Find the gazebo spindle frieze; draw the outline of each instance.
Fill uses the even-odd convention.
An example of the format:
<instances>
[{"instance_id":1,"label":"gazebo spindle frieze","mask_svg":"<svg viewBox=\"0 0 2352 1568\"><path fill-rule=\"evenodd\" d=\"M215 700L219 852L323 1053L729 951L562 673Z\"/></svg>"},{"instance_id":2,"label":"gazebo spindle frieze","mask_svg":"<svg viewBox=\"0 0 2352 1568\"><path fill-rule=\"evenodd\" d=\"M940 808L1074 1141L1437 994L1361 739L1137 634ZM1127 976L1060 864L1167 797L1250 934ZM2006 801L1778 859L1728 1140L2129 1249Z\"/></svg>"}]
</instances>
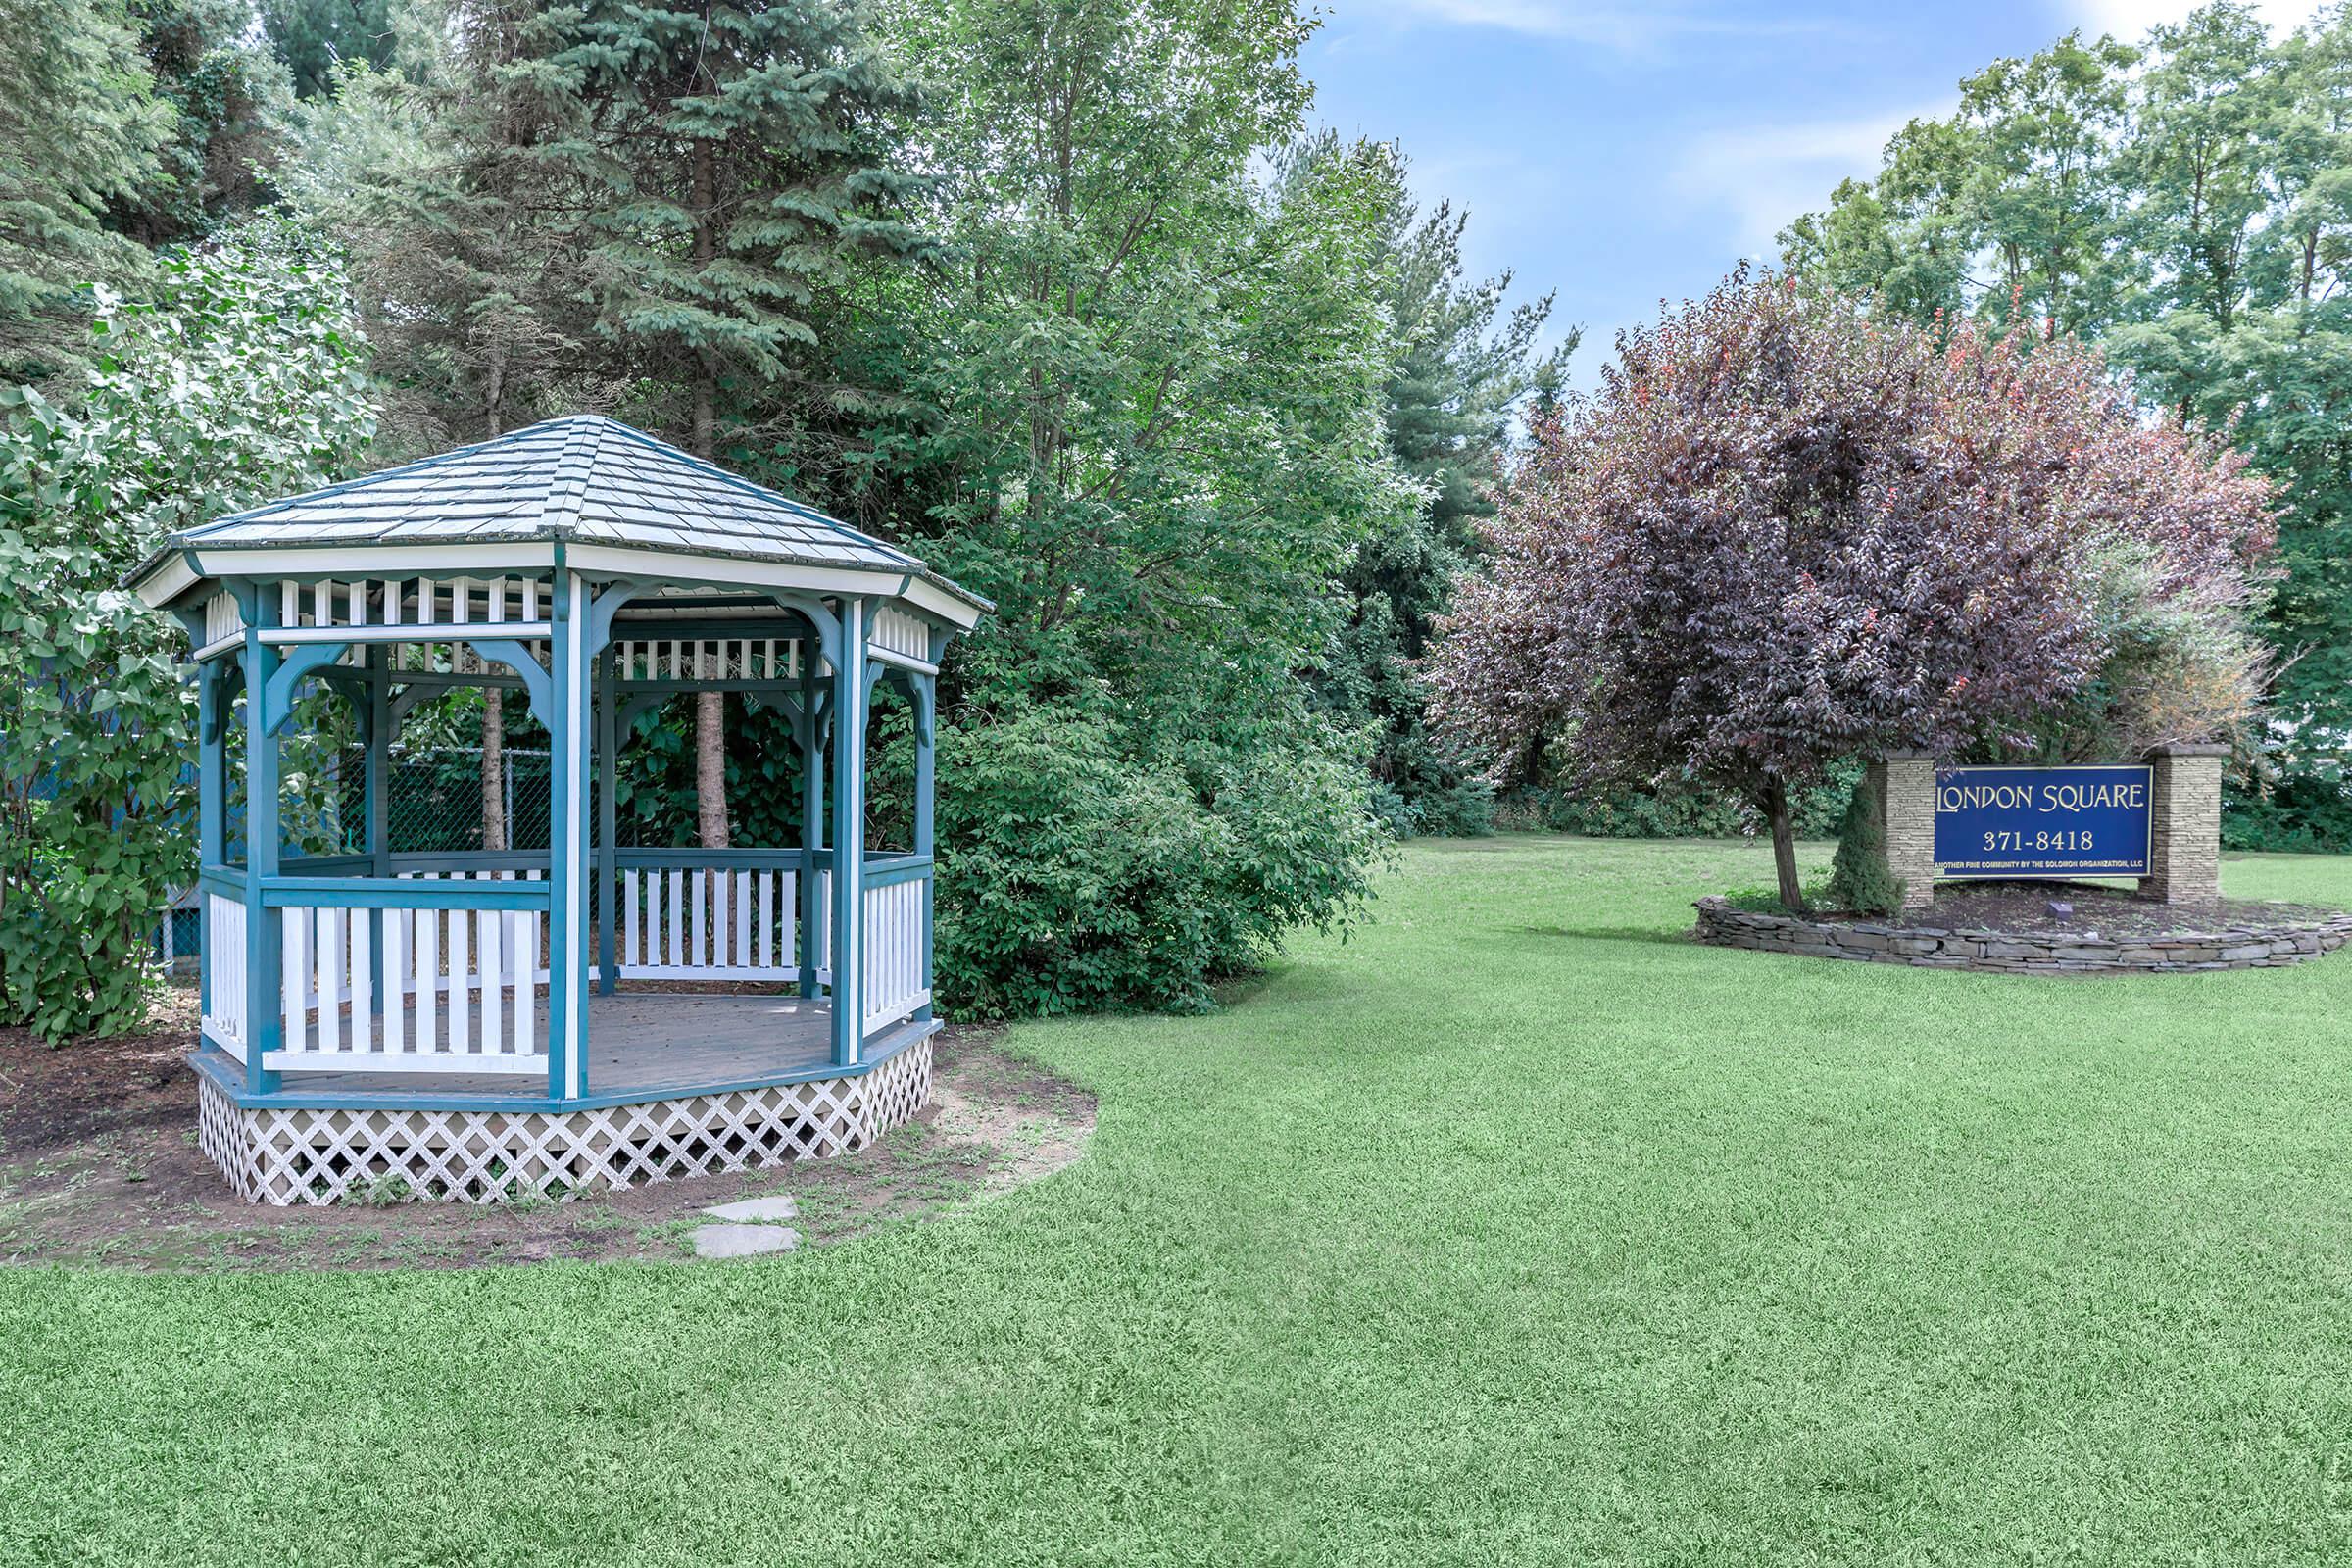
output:
<instances>
[{"instance_id":1,"label":"gazebo spindle frieze","mask_svg":"<svg viewBox=\"0 0 2352 1568\"><path fill-rule=\"evenodd\" d=\"M989 608L901 551L612 421L563 419L188 530L132 574L134 587L186 623L199 686L200 880L206 938L199 1067L205 1149L241 1192L272 1201L318 1201L395 1178L416 1195L476 1200L501 1196L493 1172L537 1192L639 1181L857 1148L924 1103L930 1073L936 677L943 649ZM702 690L731 693L783 716L803 786L798 845L651 848L619 844L614 767L644 712ZM550 737L547 847L410 853L392 849L386 806L391 746L416 704L466 686L521 693ZM357 851L292 854L280 830L281 739L322 688L350 705L363 755ZM906 692L915 727L912 843L895 854L865 844L866 730L876 688L886 678ZM245 809L229 820L231 732L241 739ZM710 981L767 995L623 991Z\"/></svg>"}]
</instances>

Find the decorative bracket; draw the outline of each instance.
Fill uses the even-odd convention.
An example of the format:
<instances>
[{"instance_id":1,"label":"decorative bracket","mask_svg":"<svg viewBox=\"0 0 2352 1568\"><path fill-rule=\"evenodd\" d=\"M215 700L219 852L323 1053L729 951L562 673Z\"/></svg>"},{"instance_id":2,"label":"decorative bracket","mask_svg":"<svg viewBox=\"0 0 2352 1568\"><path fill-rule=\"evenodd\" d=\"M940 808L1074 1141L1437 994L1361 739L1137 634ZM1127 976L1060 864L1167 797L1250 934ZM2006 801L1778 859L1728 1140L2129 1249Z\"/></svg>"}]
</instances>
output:
<instances>
[{"instance_id":1,"label":"decorative bracket","mask_svg":"<svg viewBox=\"0 0 2352 1568\"><path fill-rule=\"evenodd\" d=\"M304 643L286 652L276 672L270 677L265 690L261 730L264 735L278 735L290 719L295 691L302 681L317 671L334 664L351 646L347 643Z\"/></svg>"},{"instance_id":2,"label":"decorative bracket","mask_svg":"<svg viewBox=\"0 0 2352 1568\"><path fill-rule=\"evenodd\" d=\"M220 742L225 733L227 711L233 699L227 676L228 660L209 662L199 673L198 700L199 739L208 745Z\"/></svg>"},{"instance_id":3,"label":"decorative bracket","mask_svg":"<svg viewBox=\"0 0 2352 1568\"><path fill-rule=\"evenodd\" d=\"M647 579L624 578L613 580L593 595L590 608L586 652L592 658L611 643L615 614L626 603L658 586Z\"/></svg>"},{"instance_id":4,"label":"decorative bracket","mask_svg":"<svg viewBox=\"0 0 2352 1568\"><path fill-rule=\"evenodd\" d=\"M513 669L522 682L533 711L538 714L553 717L552 677L538 662L523 642L514 639L495 638L468 638L467 643L484 662L504 664Z\"/></svg>"},{"instance_id":5,"label":"decorative bracket","mask_svg":"<svg viewBox=\"0 0 2352 1568\"><path fill-rule=\"evenodd\" d=\"M768 590L768 596L781 607L797 612L808 619L816 635L820 650L828 664L839 667L843 631L841 620L812 596L789 590Z\"/></svg>"},{"instance_id":6,"label":"decorative bracket","mask_svg":"<svg viewBox=\"0 0 2352 1568\"><path fill-rule=\"evenodd\" d=\"M674 693L639 692L630 694L621 701L615 712L615 726L618 733L625 736L637 718L659 707Z\"/></svg>"}]
</instances>

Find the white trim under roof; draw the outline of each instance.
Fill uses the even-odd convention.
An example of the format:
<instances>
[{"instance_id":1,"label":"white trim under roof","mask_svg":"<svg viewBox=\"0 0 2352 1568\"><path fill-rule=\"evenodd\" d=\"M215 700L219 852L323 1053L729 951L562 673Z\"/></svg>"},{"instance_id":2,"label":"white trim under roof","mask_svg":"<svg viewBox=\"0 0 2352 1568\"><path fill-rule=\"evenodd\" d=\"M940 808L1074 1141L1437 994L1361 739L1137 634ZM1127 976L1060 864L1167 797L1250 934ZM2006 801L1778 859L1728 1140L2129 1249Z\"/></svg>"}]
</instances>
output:
<instances>
[{"instance_id":1,"label":"white trim under roof","mask_svg":"<svg viewBox=\"0 0 2352 1568\"><path fill-rule=\"evenodd\" d=\"M164 556L132 587L151 608L163 608L206 579L244 576L269 579L329 577L341 580L475 575L554 569L554 540L468 544L243 546L231 548L180 547ZM715 587L795 589L813 594L896 598L943 624L968 632L985 612L977 606L924 578L902 572L683 553L656 548L588 543L565 540L566 565L581 572L664 582L687 579Z\"/></svg>"}]
</instances>

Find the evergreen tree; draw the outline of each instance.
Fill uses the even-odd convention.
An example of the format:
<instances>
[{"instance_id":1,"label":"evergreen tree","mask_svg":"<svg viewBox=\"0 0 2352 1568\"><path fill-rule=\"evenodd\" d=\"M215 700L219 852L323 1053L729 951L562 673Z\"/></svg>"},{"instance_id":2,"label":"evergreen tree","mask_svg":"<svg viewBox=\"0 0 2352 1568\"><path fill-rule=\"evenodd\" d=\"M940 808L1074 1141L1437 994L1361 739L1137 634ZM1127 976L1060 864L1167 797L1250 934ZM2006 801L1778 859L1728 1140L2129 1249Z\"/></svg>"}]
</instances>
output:
<instances>
[{"instance_id":1,"label":"evergreen tree","mask_svg":"<svg viewBox=\"0 0 2352 1568\"><path fill-rule=\"evenodd\" d=\"M0 24L10 43L0 54L0 376L10 381L37 379L79 362L80 333L70 318L76 293L84 284L121 284L145 274L148 259L140 247L104 226L106 209L153 183L161 172L160 155L172 137L172 110L154 96L152 76L121 6L92 0L0 0Z\"/></svg>"},{"instance_id":2,"label":"evergreen tree","mask_svg":"<svg viewBox=\"0 0 2352 1568\"><path fill-rule=\"evenodd\" d=\"M910 108L913 101L865 33L862 14L834 0L692 0L667 6L592 0L568 25L569 46L554 56L557 111L581 126L561 148L575 185L582 255L598 331L629 377L646 418L683 435L688 448L708 460L718 456L722 413L742 431L794 374L794 356L818 340L814 309L860 254L917 259L929 246L901 211L919 182L892 168L882 133L884 118ZM705 692L697 706L699 826L706 847L727 844L722 698Z\"/></svg>"},{"instance_id":3,"label":"evergreen tree","mask_svg":"<svg viewBox=\"0 0 2352 1568\"><path fill-rule=\"evenodd\" d=\"M131 11L159 96L173 111L173 135L162 152L161 175L112 205L111 223L149 246L199 239L222 221L252 211L265 202L264 172L275 159L292 91L285 67L259 41L252 0L132 0Z\"/></svg>"},{"instance_id":4,"label":"evergreen tree","mask_svg":"<svg viewBox=\"0 0 2352 1568\"><path fill-rule=\"evenodd\" d=\"M1550 399L1579 335L1573 329L1548 353L1538 347L1552 305L1550 295L1501 314L1511 275L1467 281L1460 248L1470 216L1443 202L1424 214L1405 191L1403 160L1390 152L1389 200L1381 230L1382 296L1395 334L1383 392L1388 450L1396 466L1425 487L1424 504L1358 547L1341 578L1354 608L1338 634L1321 685L1326 701L1348 719L1377 729L1372 770L1389 814L1404 829L1433 833L1478 832L1491 821L1492 794L1425 723L1426 695L1415 669L1456 576L1476 558L1478 524L1493 514L1516 410L1531 394ZM1304 151L1305 158L1332 157L1338 143L1326 135Z\"/></svg>"},{"instance_id":5,"label":"evergreen tree","mask_svg":"<svg viewBox=\"0 0 2352 1568\"><path fill-rule=\"evenodd\" d=\"M260 21L270 44L288 68L295 92L306 99L332 92L342 67L361 62L379 70L391 63L396 37L389 0L262 0Z\"/></svg>"}]
</instances>

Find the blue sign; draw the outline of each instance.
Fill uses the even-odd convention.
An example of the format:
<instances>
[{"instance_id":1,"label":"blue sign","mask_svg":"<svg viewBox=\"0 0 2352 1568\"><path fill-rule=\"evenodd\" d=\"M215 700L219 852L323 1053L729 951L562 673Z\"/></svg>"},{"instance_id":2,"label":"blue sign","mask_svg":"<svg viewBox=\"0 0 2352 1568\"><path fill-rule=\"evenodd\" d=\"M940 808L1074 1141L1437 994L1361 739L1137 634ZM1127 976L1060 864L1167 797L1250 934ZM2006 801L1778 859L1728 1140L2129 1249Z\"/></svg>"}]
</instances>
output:
<instances>
[{"instance_id":1,"label":"blue sign","mask_svg":"<svg viewBox=\"0 0 2352 1568\"><path fill-rule=\"evenodd\" d=\"M1934 852L1936 875L1943 878L2143 877L2149 873L2151 769L2144 766L2019 767L1943 767L1936 772Z\"/></svg>"}]
</instances>

